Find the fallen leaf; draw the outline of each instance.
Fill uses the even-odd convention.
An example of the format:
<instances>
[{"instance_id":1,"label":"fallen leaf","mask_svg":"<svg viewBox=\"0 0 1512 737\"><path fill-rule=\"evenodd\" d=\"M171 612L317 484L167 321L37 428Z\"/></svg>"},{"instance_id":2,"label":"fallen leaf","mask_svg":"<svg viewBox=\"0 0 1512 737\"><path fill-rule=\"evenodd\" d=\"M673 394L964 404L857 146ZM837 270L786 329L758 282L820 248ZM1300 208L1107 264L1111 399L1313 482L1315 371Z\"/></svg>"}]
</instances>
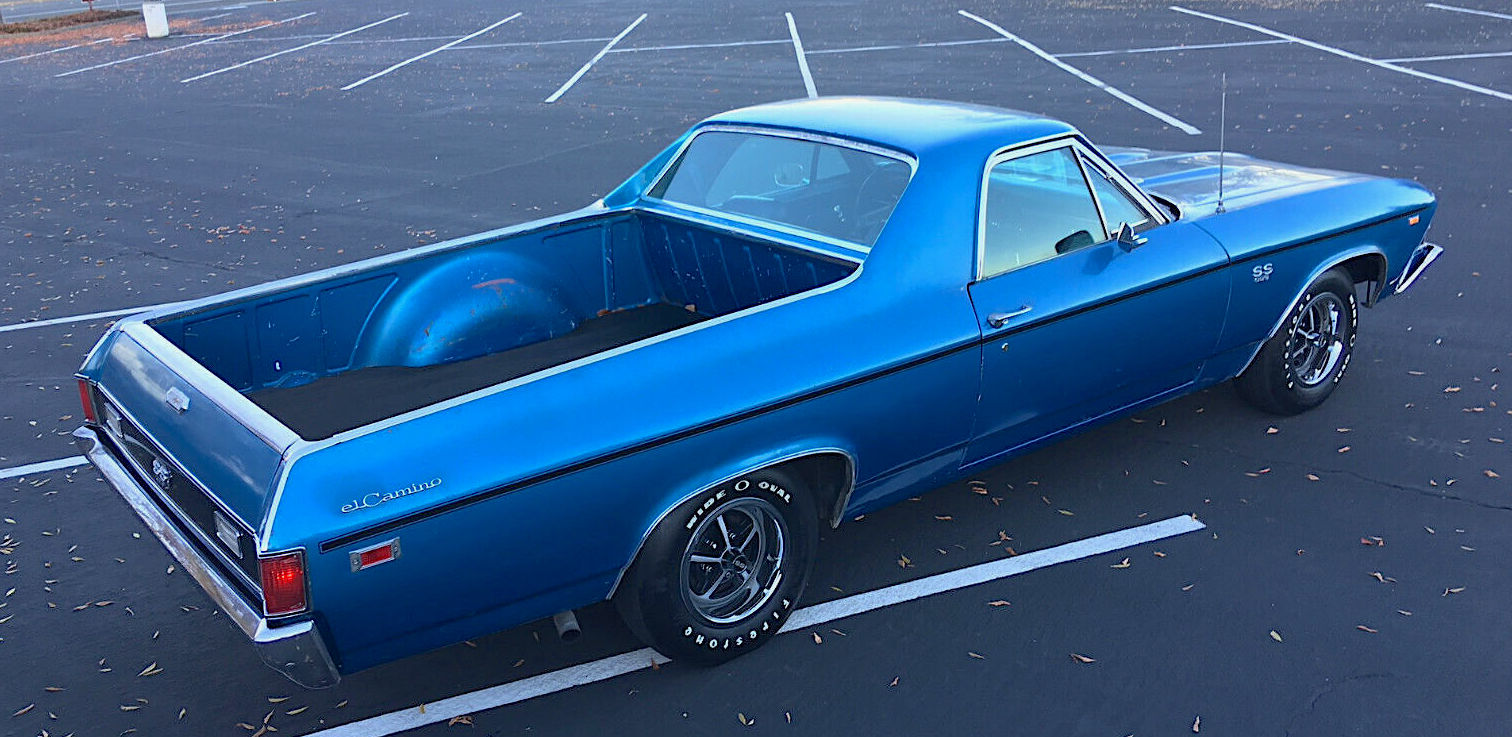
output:
<instances>
[{"instance_id":1,"label":"fallen leaf","mask_svg":"<svg viewBox=\"0 0 1512 737\"><path fill-rule=\"evenodd\" d=\"M1337 452L1342 454L1350 451L1351 447L1352 446L1346 445L1338 448Z\"/></svg>"},{"instance_id":2,"label":"fallen leaf","mask_svg":"<svg viewBox=\"0 0 1512 737\"><path fill-rule=\"evenodd\" d=\"M1078 653L1070 653L1070 657L1078 663L1087 664L1095 662L1095 659Z\"/></svg>"},{"instance_id":3,"label":"fallen leaf","mask_svg":"<svg viewBox=\"0 0 1512 737\"><path fill-rule=\"evenodd\" d=\"M1196 733L1200 732L1200 714L1194 720L1192 727L1192 732Z\"/></svg>"},{"instance_id":4,"label":"fallen leaf","mask_svg":"<svg viewBox=\"0 0 1512 737\"><path fill-rule=\"evenodd\" d=\"M900 678L899 676L895 676L888 685L890 687L894 687L898 686Z\"/></svg>"},{"instance_id":5,"label":"fallen leaf","mask_svg":"<svg viewBox=\"0 0 1512 737\"><path fill-rule=\"evenodd\" d=\"M1111 565L1111 568L1119 569L1123 569L1131 567L1131 563L1130 558L1126 557L1120 563Z\"/></svg>"},{"instance_id":6,"label":"fallen leaf","mask_svg":"<svg viewBox=\"0 0 1512 737\"><path fill-rule=\"evenodd\" d=\"M1269 633L1270 637L1278 643L1283 642L1283 638L1279 633L1272 629Z\"/></svg>"},{"instance_id":7,"label":"fallen leaf","mask_svg":"<svg viewBox=\"0 0 1512 737\"><path fill-rule=\"evenodd\" d=\"M822 644L823 640L821 636L816 632L812 633L812 637L816 645L817 644Z\"/></svg>"},{"instance_id":8,"label":"fallen leaf","mask_svg":"<svg viewBox=\"0 0 1512 737\"><path fill-rule=\"evenodd\" d=\"M1460 587L1446 588L1442 596L1447 596L1451 594L1457 594L1462 592L1466 589L1462 586Z\"/></svg>"},{"instance_id":9,"label":"fallen leaf","mask_svg":"<svg viewBox=\"0 0 1512 737\"><path fill-rule=\"evenodd\" d=\"M985 659L985 656L972 651L968 651L969 656L975 659Z\"/></svg>"},{"instance_id":10,"label":"fallen leaf","mask_svg":"<svg viewBox=\"0 0 1512 737\"><path fill-rule=\"evenodd\" d=\"M1494 479L1500 478L1499 474L1493 470L1489 469L1482 471L1486 477Z\"/></svg>"},{"instance_id":11,"label":"fallen leaf","mask_svg":"<svg viewBox=\"0 0 1512 737\"><path fill-rule=\"evenodd\" d=\"M1168 557L1166 553L1159 551L1154 551L1153 554L1156 557L1163 558Z\"/></svg>"},{"instance_id":12,"label":"fallen leaf","mask_svg":"<svg viewBox=\"0 0 1512 737\"><path fill-rule=\"evenodd\" d=\"M1279 433L1279 429L1273 426L1267 428L1266 434L1275 434Z\"/></svg>"},{"instance_id":13,"label":"fallen leaf","mask_svg":"<svg viewBox=\"0 0 1512 737\"><path fill-rule=\"evenodd\" d=\"M754 719L749 719L742 713L738 713L737 717L740 723L744 726L750 726L754 725L755 721Z\"/></svg>"},{"instance_id":14,"label":"fallen leaf","mask_svg":"<svg viewBox=\"0 0 1512 737\"><path fill-rule=\"evenodd\" d=\"M23 715L31 711L35 708L35 704L32 703L14 713L13 712L13 717L18 717Z\"/></svg>"},{"instance_id":15,"label":"fallen leaf","mask_svg":"<svg viewBox=\"0 0 1512 737\"><path fill-rule=\"evenodd\" d=\"M447 726L464 725L473 726L472 715L465 715L454 717L448 720Z\"/></svg>"},{"instance_id":16,"label":"fallen leaf","mask_svg":"<svg viewBox=\"0 0 1512 737\"><path fill-rule=\"evenodd\" d=\"M1074 516L1073 512L1063 509L1058 509L1059 513L1066 516Z\"/></svg>"},{"instance_id":17,"label":"fallen leaf","mask_svg":"<svg viewBox=\"0 0 1512 737\"><path fill-rule=\"evenodd\" d=\"M1373 634L1379 631L1362 624L1356 626L1356 629L1364 632Z\"/></svg>"}]
</instances>

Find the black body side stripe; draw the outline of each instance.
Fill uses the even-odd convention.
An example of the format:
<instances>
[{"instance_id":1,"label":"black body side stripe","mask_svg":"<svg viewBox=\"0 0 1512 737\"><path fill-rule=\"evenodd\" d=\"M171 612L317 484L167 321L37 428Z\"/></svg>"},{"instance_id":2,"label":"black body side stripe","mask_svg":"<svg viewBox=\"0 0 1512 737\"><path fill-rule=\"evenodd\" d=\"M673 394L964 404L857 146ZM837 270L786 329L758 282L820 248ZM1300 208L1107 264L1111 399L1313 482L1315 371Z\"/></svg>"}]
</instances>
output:
<instances>
[{"instance_id":1,"label":"black body side stripe","mask_svg":"<svg viewBox=\"0 0 1512 737\"><path fill-rule=\"evenodd\" d=\"M323 553L436 516L537 484L547 482L660 446L679 441L850 388L903 371L1031 329L1037 328L1208 275L1248 261L1316 243L1322 240L1373 226L1406 214L1389 216L1230 262L1205 268L1171 281L1158 284L1050 316L1042 320L991 333L985 336L914 358L906 362L711 421L544 472L432 507L416 511L321 542L318 549Z\"/></svg>"}]
</instances>

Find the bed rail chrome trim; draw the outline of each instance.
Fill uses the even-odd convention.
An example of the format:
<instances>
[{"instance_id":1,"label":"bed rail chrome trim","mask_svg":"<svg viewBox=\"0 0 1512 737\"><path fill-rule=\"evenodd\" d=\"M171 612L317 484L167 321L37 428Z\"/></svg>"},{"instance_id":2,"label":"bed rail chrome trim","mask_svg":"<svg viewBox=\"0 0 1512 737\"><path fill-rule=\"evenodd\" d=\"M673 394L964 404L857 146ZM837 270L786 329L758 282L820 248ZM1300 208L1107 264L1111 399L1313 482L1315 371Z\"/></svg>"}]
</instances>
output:
<instances>
[{"instance_id":1,"label":"bed rail chrome trim","mask_svg":"<svg viewBox=\"0 0 1512 737\"><path fill-rule=\"evenodd\" d=\"M320 632L310 620L281 624L270 623L211 562L207 560L169 519L101 440L96 430L81 426L72 433L74 441L89 461L141 519L176 560L251 641L264 662L296 683L307 688L322 688L335 685L341 679Z\"/></svg>"}]
</instances>

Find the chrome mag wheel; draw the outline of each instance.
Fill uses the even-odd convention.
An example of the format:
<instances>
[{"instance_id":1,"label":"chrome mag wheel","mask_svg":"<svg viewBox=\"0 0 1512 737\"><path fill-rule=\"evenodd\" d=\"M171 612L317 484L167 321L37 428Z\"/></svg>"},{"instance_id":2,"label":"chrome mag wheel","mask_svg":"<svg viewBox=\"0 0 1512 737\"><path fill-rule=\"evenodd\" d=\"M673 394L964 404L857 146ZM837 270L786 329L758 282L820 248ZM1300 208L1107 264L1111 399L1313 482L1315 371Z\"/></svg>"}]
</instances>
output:
<instances>
[{"instance_id":1,"label":"chrome mag wheel","mask_svg":"<svg viewBox=\"0 0 1512 737\"><path fill-rule=\"evenodd\" d=\"M1346 350L1345 307L1341 298L1333 292L1323 292L1312 298L1305 306L1292 328L1290 339L1287 344L1286 366L1298 383L1306 387L1316 386L1331 378Z\"/></svg>"},{"instance_id":2,"label":"chrome mag wheel","mask_svg":"<svg viewBox=\"0 0 1512 737\"><path fill-rule=\"evenodd\" d=\"M694 531L683 556L681 571L681 589L695 613L711 624L722 625L738 621L765 605L781 584L788 534L786 522L773 504L762 498L747 497L731 500L704 517Z\"/></svg>"}]
</instances>

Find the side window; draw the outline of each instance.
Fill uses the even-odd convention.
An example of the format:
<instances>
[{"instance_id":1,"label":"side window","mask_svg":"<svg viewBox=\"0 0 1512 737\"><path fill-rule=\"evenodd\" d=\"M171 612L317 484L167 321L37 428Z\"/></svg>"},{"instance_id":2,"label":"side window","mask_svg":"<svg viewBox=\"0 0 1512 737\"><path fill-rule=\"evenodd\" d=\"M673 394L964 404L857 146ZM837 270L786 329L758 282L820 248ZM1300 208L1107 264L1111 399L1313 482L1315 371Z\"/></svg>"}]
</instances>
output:
<instances>
[{"instance_id":1,"label":"side window","mask_svg":"<svg viewBox=\"0 0 1512 737\"><path fill-rule=\"evenodd\" d=\"M1046 260L1064 252L1106 240L1108 235L1099 216L1086 180L1070 147L1004 161L989 170L985 201L985 226L982 234L983 278Z\"/></svg>"},{"instance_id":2,"label":"side window","mask_svg":"<svg viewBox=\"0 0 1512 737\"><path fill-rule=\"evenodd\" d=\"M1085 168L1104 214L1107 229L1110 233L1116 231L1122 223L1127 223L1138 230L1153 223L1148 214L1141 208L1122 190L1090 163L1086 163Z\"/></svg>"}]
</instances>

